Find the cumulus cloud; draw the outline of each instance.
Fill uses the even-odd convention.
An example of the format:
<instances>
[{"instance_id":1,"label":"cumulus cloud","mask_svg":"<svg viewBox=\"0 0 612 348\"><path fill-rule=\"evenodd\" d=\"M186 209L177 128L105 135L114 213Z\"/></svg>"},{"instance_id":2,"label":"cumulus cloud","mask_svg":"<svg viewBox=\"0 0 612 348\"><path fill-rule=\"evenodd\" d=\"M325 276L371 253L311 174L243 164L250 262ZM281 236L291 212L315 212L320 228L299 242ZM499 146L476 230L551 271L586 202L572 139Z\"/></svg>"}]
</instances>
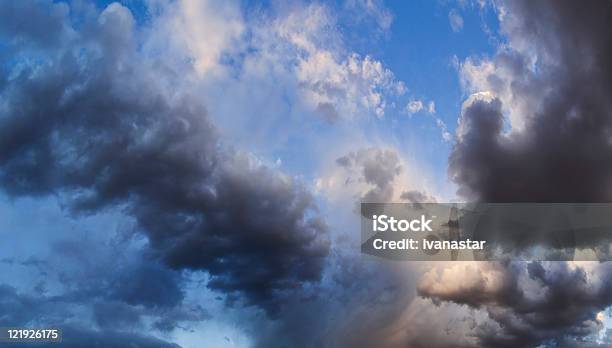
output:
<instances>
[{"instance_id":1,"label":"cumulus cloud","mask_svg":"<svg viewBox=\"0 0 612 348\"><path fill-rule=\"evenodd\" d=\"M135 42L134 20L129 10L119 4L111 4L98 15L87 19L84 24L88 29L78 33L71 29L65 10L48 29L45 22L22 29L22 36L37 36L40 32L62 43L52 47L12 45L13 56L44 55L43 63L12 67L9 75L3 76L1 95L4 101L0 118L0 186L10 196L62 195L73 213L86 214L121 205L137 222L157 257L170 267L177 269L204 270L211 275L210 288L242 296L246 303L256 305L271 313L277 310L283 291L299 288L301 283L319 280L328 250L325 223L317 217L312 197L301 185L291 178L259 163L249 155L222 149L201 101L181 85L187 80L177 81L191 71L178 64L174 67L147 55ZM12 3L3 5L3 21L9 29L17 25ZM42 3L55 12L64 5Z\"/></svg>"},{"instance_id":2,"label":"cumulus cloud","mask_svg":"<svg viewBox=\"0 0 612 348\"><path fill-rule=\"evenodd\" d=\"M426 178L416 165L411 164L410 159L405 157L396 148L381 146L371 146L346 152L345 154L335 158L335 164L327 169L320 177L315 180L315 188L320 192L324 193L330 202L346 207L347 202L358 204L361 202L380 203L400 202L416 198L421 198L431 201L436 200L435 196L429 192Z\"/></svg>"},{"instance_id":3,"label":"cumulus cloud","mask_svg":"<svg viewBox=\"0 0 612 348\"><path fill-rule=\"evenodd\" d=\"M473 331L479 347L534 347L542 344L553 347L564 347L589 343L594 347L599 345L599 333L604 327L601 312L612 304L612 290L610 280L610 269L607 264L583 264L552 262L548 263L532 262L527 264L474 263L467 265L457 265L440 270L435 268L425 274L418 286L420 296L431 299L435 303L449 302L466 306L485 313L489 320L481 321L475 324Z\"/></svg>"},{"instance_id":4,"label":"cumulus cloud","mask_svg":"<svg viewBox=\"0 0 612 348\"><path fill-rule=\"evenodd\" d=\"M434 305L429 299L418 297L407 306L401 322L403 330L400 332L403 339L403 347L428 348L426 347L443 348L451 347L456 348L471 348L478 347L478 341L471 333L478 321L474 316L468 315L457 309L458 306L452 303L445 302Z\"/></svg>"},{"instance_id":5,"label":"cumulus cloud","mask_svg":"<svg viewBox=\"0 0 612 348\"><path fill-rule=\"evenodd\" d=\"M496 3L499 14L501 32L508 40L492 58L469 58L458 66L463 85L470 95L462 107L454 146L449 159L449 176L458 186L458 194L465 199L488 202L606 202L610 200L611 163L609 101L611 82L607 68L611 53L606 25L612 6L606 2L579 4L569 1L511 1ZM610 345L601 313L612 305L609 264L572 263L568 262L534 263L482 263L433 269L423 277L418 287L419 294L438 305L458 304L457 310L476 319L472 332L477 341L471 346L486 347L602 347Z\"/></svg>"},{"instance_id":6,"label":"cumulus cloud","mask_svg":"<svg viewBox=\"0 0 612 348\"><path fill-rule=\"evenodd\" d=\"M502 5L504 15L501 20L502 32L507 35L509 44L500 48L499 53L492 59L485 59L478 63L468 59L462 66L461 70L470 91L478 92L464 103L461 114L457 141L449 160L449 175L459 186L459 194L466 198L492 202L513 201L556 202L605 202L610 200L612 190L610 186L612 150L609 139L611 125L609 119L610 102L608 96L612 84L606 69L610 56L609 40L610 34L605 28L607 16L612 10L608 3L592 3L584 6L571 2L529 2L517 1Z\"/></svg>"}]
</instances>

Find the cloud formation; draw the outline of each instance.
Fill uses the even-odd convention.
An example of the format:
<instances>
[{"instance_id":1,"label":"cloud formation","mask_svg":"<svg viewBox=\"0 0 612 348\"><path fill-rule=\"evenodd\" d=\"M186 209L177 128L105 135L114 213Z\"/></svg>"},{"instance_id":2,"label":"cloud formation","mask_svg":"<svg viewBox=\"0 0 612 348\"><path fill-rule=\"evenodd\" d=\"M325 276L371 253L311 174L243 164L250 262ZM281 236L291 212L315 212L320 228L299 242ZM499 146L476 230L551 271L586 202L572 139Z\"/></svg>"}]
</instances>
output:
<instances>
[{"instance_id":1,"label":"cloud formation","mask_svg":"<svg viewBox=\"0 0 612 348\"><path fill-rule=\"evenodd\" d=\"M548 347L567 347L571 341L575 345L590 343L593 347L600 346L599 332L605 327L602 314L612 303L612 284L610 280L610 269L607 264L579 264L559 262L542 263L538 262L512 264L495 263L491 262L452 266L441 270L433 269L424 275L418 286L419 295L432 300L434 304L449 302L486 312L489 319L475 324L473 331L479 347L535 347L544 344Z\"/></svg>"},{"instance_id":2,"label":"cloud formation","mask_svg":"<svg viewBox=\"0 0 612 348\"><path fill-rule=\"evenodd\" d=\"M609 2L576 3L569 1L511 1L496 3L500 21L500 29L507 41L491 59L468 59L459 66L464 87L472 94L462 106L454 147L449 158L449 176L458 186L458 193L463 199L487 202L607 202L611 199L610 180L612 173L609 135L611 123L609 94L612 86L608 65L611 56L610 33L605 24L612 11ZM612 304L609 263L533 263L484 263L446 267L431 270L421 279L418 289L420 295L438 306L459 305L455 310L473 318L472 331L476 341L466 346L491 347L609 347L610 337L604 325L604 312Z\"/></svg>"},{"instance_id":3,"label":"cloud formation","mask_svg":"<svg viewBox=\"0 0 612 348\"><path fill-rule=\"evenodd\" d=\"M326 236L326 226L317 215L312 197L302 186L290 177L259 163L249 155L221 148L215 131L200 100L183 87L190 70L179 64L170 66L143 51L135 41L134 20L129 10L119 4L112 4L99 14L89 14L82 26L87 29L77 32L71 26L66 5L47 2L26 5L10 1L2 6L3 37L14 37L10 55L4 57L1 96L4 101L0 117L0 187L11 196L63 195L74 214L87 214L111 207L123 206L126 212L134 217L156 255L171 268L207 271L211 276L208 287L225 293L240 295L246 303L261 307L271 313L277 310L283 291L299 288L303 283L319 280L329 246ZM27 6L38 6L57 15L36 25L19 27L15 11L33 11ZM44 59L11 66L8 59L42 55ZM49 40L60 43L51 47L38 44ZM25 47L19 37L33 38ZM11 30L17 26L20 34L13 36Z\"/></svg>"},{"instance_id":4,"label":"cloud formation","mask_svg":"<svg viewBox=\"0 0 612 348\"><path fill-rule=\"evenodd\" d=\"M515 1L501 4L501 29L508 39L508 45L501 47L495 57L477 62L468 59L460 68L467 88L476 93L465 102L462 108L457 140L449 160L449 177L460 186L458 193L466 199L490 202L608 202L612 196L610 177L612 177L610 132L611 126L609 94L612 90L612 79L606 70L612 54L609 43L611 34L605 27L612 8L608 2L581 4L569 1L544 1L535 3L526 1Z\"/></svg>"}]
</instances>

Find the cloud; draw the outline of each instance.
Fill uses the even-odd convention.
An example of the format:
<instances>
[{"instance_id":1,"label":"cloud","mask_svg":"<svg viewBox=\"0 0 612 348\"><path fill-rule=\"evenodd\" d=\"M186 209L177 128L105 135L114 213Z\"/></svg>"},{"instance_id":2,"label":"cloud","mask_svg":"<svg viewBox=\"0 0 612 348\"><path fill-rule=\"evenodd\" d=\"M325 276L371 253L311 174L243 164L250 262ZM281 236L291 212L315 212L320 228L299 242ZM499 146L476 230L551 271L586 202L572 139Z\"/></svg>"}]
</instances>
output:
<instances>
[{"instance_id":1,"label":"cloud","mask_svg":"<svg viewBox=\"0 0 612 348\"><path fill-rule=\"evenodd\" d=\"M140 347L168 347L181 348L178 345L166 342L154 337L131 332L125 329L133 326L137 317L131 309L117 303L113 308L107 307L104 311L111 311L104 314L100 313L101 308L94 305L95 314L102 322L98 321L103 327L99 331L70 323L72 308L73 304L68 304L60 298L40 296L32 296L20 293L16 289L6 285L0 285L0 309L3 314L0 318L0 322L4 327L25 326L34 323L43 323L62 328L62 347L79 347L97 345L108 347L122 347L129 345ZM39 348L40 344L32 344L32 345ZM31 346L26 343L21 346ZM104 319L99 315L105 315ZM81 324L85 318L81 318Z\"/></svg>"},{"instance_id":2,"label":"cloud","mask_svg":"<svg viewBox=\"0 0 612 348\"><path fill-rule=\"evenodd\" d=\"M448 16L449 18L449 22L451 27L454 32L458 32L462 30L464 25L464 21L462 16L459 14L457 10L454 9L449 12Z\"/></svg>"},{"instance_id":3,"label":"cloud","mask_svg":"<svg viewBox=\"0 0 612 348\"><path fill-rule=\"evenodd\" d=\"M423 110L424 106L423 102L420 100L413 100L408 103L406 107L407 112L411 115L420 111Z\"/></svg>"},{"instance_id":4,"label":"cloud","mask_svg":"<svg viewBox=\"0 0 612 348\"><path fill-rule=\"evenodd\" d=\"M445 348L449 347L460 348L472 348L479 347L477 340L471 333L477 322L476 318L461 311L457 310L457 306L452 303L445 302L434 304L428 299L418 297L406 308L401 324L402 331L403 347L428 348L426 347L439 348Z\"/></svg>"},{"instance_id":5,"label":"cloud","mask_svg":"<svg viewBox=\"0 0 612 348\"><path fill-rule=\"evenodd\" d=\"M415 99L408 102L406 106L405 111L410 115L423 111L427 112L427 113L432 115L436 113L436 108L435 103L432 99L428 102L419 99Z\"/></svg>"},{"instance_id":6,"label":"cloud","mask_svg":"<svg viewBox=\"0 0 612 348\"><path fill-rule=\"evenodd\" d=\"M336 163L340 166L352 172L356 171L358 176L357 180L373 187L364 194L361 198L361 202L388 202L392 200L394 191L393 183L396 177L401 173L402 169L398 155L394 151L375 148L368 148L353 152L348 154L337 159Z\"/></svg>"},{"instance_id":7,"label":"cloud","mask_svg":"<svg viewBox=\"0 0 612 348\"><path fill-rule=\"evenodd\" d=\"M554 262L546 263L531 262L503 264L495 263L475 263L467 265L457 265L440 270L432 269L421 280L418 286L419 295L432 300L436 303L449 302L470 307L485 313L488 319L475 324L473 331L480 347L534 347L543 344L551 347L576 345L589 343L598 347L599 332L604 329L600 313L612 304L610 269L607 264L576 264Z\"/></svg>"},{"instance_id":8,"label":"cloud","mask_svg":"<svg viewBox=\"0 0 612 348\"><path fill-rule=\"evenodd\" d=\"M400 198L403 200L405 200L412 203L435 203L436 201L435 197L430 196L423 192L416 190L409 190L411 191L406 191L401 193Z\"/></svg>"},{"instance_id":9,"label":"cloud","mask_svg":"<svg viewBox=\"0 0 612 348\"><path fill-rule=\"evenodd\" d=\"M435 103L434 101L430 101L428 104L427 109L428 113L433 114L436 112Z\"/></svg>"},{"instance_id":10,"label":"cloud","mask_svg":"<svg viewBox=\"0 0 612 348\"><path fill-rule=\"evenodd\" d=\"M217 3L212 1L180 0L173 6L163 6L161 16L157 20L154 34L161 38L175 50L181 48L185 50L188 56L192 58L194 70L202 77L219 77L229 73L228 69L222 62L222 56L236 54L244 48L244 36L247 30L246 25L239 8L236 3L230 2Z\"/></svg>"},{"instance_id":11,"label":"cloud","mask_svg":"<svg viewBox=\"0 0 612 348\"><path fill-rule=\"evenodd\" d=\"M396 341L396 322L401 319L402 314L414 297L414 280L410 271L403 267L393 267L388 264L364 262L360 254L349 247L335 250L338 252L331 256L329 277L329 281L321 284L316 291L326 294L306 301L297 299L289 306L290 310L283 312L277 321L264 323L256 321L251 321L257 333L253 347L287 346L301 348L317 346L326 347L350 347L363 348L375 346L388 347L405 347L404 341Z\"/></svg>"},{"instance_id":12,"label":"cloud","mask_svg":"<svg viewBox=\"0 0 612 348\"><path fill-rule=\"evenodd\" d=\"M352 119L361 114L368 114L380 117L384 116L389 97L402 95L406 89L403 83L395 78L394 74L379 61L369 56L362 56L347 49L338 30L338 18L325 6L312 4L288 13L280 13L279 18L273 21L272 25L255 30L257 39L255 42L261 49L271 53L277 64L285 67L296 78L303 101L313 109L318 110L324 105L328 108L332 105L336 113L343 119ZM356 11L363 15L374 16L385 31L390 24L390 16L377 1L354 1L346 4L351 11ZM267 58L272 55L266 55L261 58Z\"/></svg>"},{"instance_id":13,"label":"cloud","mask_svg":"<svg viewBox=\"0 0 612 348\"><path fill-rule=\"evenodd\" d=\"M467 87L477 93L464 103L459 124L458 139L449 160L449 177L459 185L459 194L465 198L493 202L531 201L536 202L608 202L612 194L610 185L612 149L609 140L609 132L611 127L609 94L612 84L609 74L605 73L611 53L608 44L610 33L604 29L607 16L612 10L608 3L595 3L579 8L572 2L541 2L537 4L520 1L503 4L502 32L507 34L509 45L501 47L494 59L475 64L469 60L463 64L462 69Z\"/></svg>"},{"instance_id":14,"label":"cloud","mask_svg":"<svg viewBox=\"0 0 612 348\"><path fill-rule=\"evenodd\" d=\"M47 31L43 21L39 27L25 27L23 35L34 36L40 33L54 35L61 43L52 47L12 45L13 55L44 55L45 63L14 67L2 84L1 96L4 101L0 118L0 187L11 196L40 196L58 194L65 198L70 211L75 214L88 214L119 206L135 219L156 257L172 268L207 271L211 276L209 288L238 295L247 303L274 313L282 303L282 292L298 289L305 283L319 281L329 247L326 226L317 215L312 196L294 179L259 163L249 155L221 148L215 129L209 122L206 109L199 99L182 87L191 71L180 64L173 66L149 56L135 41L134 19L128 9L115 3L83 23L88 29L78 34L69 28L69 20L65 17L63 27L70 35L56 29L57 25ZM10 13L5 11L5 19L10 21Z\"/></svg>"},{"instance_id":15,"label":"cloud","mask_svg":"<svg viewBox=\"0 0 612 348\"><path fill-rule=\"evenodd\" d=\"M609 100L612 79L606 71L612 52L609 47L610 33L604 27L612 8L609 3L593 3L583 6L570 1L511 1L497 3L501 31L507 41L492 58L468 58L458 66L464 88L471 95L462 105L455 143L449 159L449 176L458 186L458 193L463 199L487 202L606 202L610 200L611 162ZM457 304L457 311L475 319L473 331L477 347L603 347L609 345L600 313L612 305L609 277L610 267L608 263L534 263L485 263L449 266L432 270L423 277L418 287L419 295L439 305Z\"/></svg>"},{"instance_id":16,"label":"cloud","mask_svg":"<svg viewBox=\"0 0 612 348\"><path fill-rule=\"evenodd\" d=\"M141 305L148 308L169 308L177 306L183 299L184 295L181 286L182 280L180 275L156 263L149 260L142 260L133 264L121 265L122 267L115 271L116 277L109 288L109 298L117 300L132 305Z\"/></svg>"},{"instance_id":17,"label":"cloud","mask_svg":"<svg viewBox=\"0 0 612 348\"><path fill-rule=\"evenodd\" d=\"M346 151L338 151L329 157L335 158L314 182L315 190L325 196L328 204L337 205L338 209L347 208L353 215L357 210L359 202L369 202L386 203L403 201L407 199L405 193L414 191L422 194L429 199L436 199L428 185L428 178L419 170L419 166L410 162L410 158L405 157L397 148L381 145L365 147ZM344 226L336 226L339 230L345 230ZM351 203L350 207L346 205L347 202Z\"/></svg>"},{"instance_id":18,"label":"cloud","mask_svg":"<svg viewBox=\"0 0 612 348\"><path fill-rule=\"evenodd\" d=\"M65 4L61 3L51 4L46 3L42 5L30 2L16 2L1 7L0 10L0 16L3 20L0 29L3 38L12 45L17 47L40 46L50 48L60 43L61 39L69 34L69 29L66 25L65 20L69 13L69 7ZM19 21L19 18L29 17L33 21Z\"/></svg>"}]
</instances>

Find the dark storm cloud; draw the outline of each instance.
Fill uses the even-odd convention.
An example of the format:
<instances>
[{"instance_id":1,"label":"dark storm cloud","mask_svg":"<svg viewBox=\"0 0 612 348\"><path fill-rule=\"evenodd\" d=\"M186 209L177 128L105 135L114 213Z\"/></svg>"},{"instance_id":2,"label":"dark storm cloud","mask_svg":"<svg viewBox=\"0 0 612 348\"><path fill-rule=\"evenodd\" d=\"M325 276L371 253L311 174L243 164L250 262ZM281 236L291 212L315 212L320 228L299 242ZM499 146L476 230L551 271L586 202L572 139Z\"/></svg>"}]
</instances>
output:
<instances>
[{"instance_id":1,"label":"dark storm cloud","mask_svg":"<svg viewBox=\"0 0 612 348\"><path fill-rule=\"evenodd\" d=\"M281 303L284 292L299 289L303 283L319 280L328 250L325 225L317 216L311 195L294 180L258 163L251 157L222 149L200 99L182 87L183 79L192 70L181 70L179 61L173 67L145 55L134 40L133 18L128 10L114 3L103 11L98 18L85 18L81 32L68 30L69 22L48 19L23 26L4 22L1 35L27 38L37 52L16 43L8 46L14 57L36 56L41 63L12 66L8 57L1 64L12 73L4 76L0 97L4 102L0 111L0 186L10 196L24 196L59 194L67 200L69 209L75 214L87 214L111 207L121 206L136 219L140 230L146 234L153 250L166 264L175 269L203 270L212 275L208 287L228 293L242 295L247 304L257 305L273 313ZM160 299L136 279L132 286L115 291L115 295L128 303L148 305L146 297L159 304ZM0 4L0 14L7 19L24 11L36 13L53 9L54 16L66 16L63 7L45 2L36 2L37 9L21 9L21 2L10 1ZM45 34L58 37L59 43L47 48ZM70 35L52 34L69 31ZM168 285L172 279L161 282Z\"/></svg>"},{"instance_id":2,"label":"dark storm cloud","mask_svg":"<svg viewBox=\"0 0 612 348\"><path fill-rule=\"evenodd\" d=\"M486 86L481 93L471 96L463 107L455 145L449 159L449 177L459 185L458 194L467 199L488 202L608 202L612 200L612 78L612 32L608 29L612 14L612 3L608 1L509 1L496 4L504 9L500 27L508 42L485 67L475 72L478 86ZM540 344L549 347L592 347L610 345L594 340L594 334L603 330L603 324L595 319L596 314L612 305L612 288L610 284L610 264L604 263L596 266L595 276L602 280L595 285L581 267L573 268L563 262L549 268L533 262L528 265L496 266L505 284L494 291L477 285L442 292L438 287L420 286L421 294L436 301L448 301L486 310L491 321L474 331L482 346L491 347L534 347ZM521 277L539 285L539 290L517 286ZM512 116L512 126L519 118L523 125L508 131L506 116ZM473 272L466 272L465 279L474 276Z\"/></svg>"},{"instance_id":3,"label":"dark storm cloud","mask_svg":"<svg viewBox=\"0 0 612 348\"><path fill-rule=\"evenodd\" d=\"M504 49L491 61L495 69L491 72L484 72L482 78L487 80L494 98L476 98L467 104L462 113L457 142L449 159L449 175L459 186L459 194L466 198L490 202L609 202L612 198L612 100L612 71L609 64L612 59L612 33L609 29L609 22L612 17L612 4L608 1L511 1L503 4L506 13L501 26L509 41L509 48ZM521 109L525 129L504 134L502 101L494 97L498 93L509 94L506 107L526 106ZM533 54L538 56L534 64Z\"/></svg>"},{"instance_id":4,"label":"dark storm cloud","mask_svg":"<svg viewBox=\"0 0 612 348\"><path fill-rule=\"evenodd\" d=\"M573 267L566 263L548 263L544 267L541 263L531 262L526 269L522 263L499 264L495 263L479 264L479 270L468 272L464 276L465 282L459 283L443 276L434 280L425 277L418 286L419 295L431 299L436 303L443 301L485 310L491 320L474 326L474 334L482 347L534 347L543 344L550 347L567 347L570 341L577 345L581 342L597 345L596 335L603 329L603 323L597 318L598 314L612 304L612 280L609 267L605 264L597 265L593 273L588 275L586 269L579 266ZM529 287L525 286L530 282L534 283Z\"/></svg>"}]
</instances>

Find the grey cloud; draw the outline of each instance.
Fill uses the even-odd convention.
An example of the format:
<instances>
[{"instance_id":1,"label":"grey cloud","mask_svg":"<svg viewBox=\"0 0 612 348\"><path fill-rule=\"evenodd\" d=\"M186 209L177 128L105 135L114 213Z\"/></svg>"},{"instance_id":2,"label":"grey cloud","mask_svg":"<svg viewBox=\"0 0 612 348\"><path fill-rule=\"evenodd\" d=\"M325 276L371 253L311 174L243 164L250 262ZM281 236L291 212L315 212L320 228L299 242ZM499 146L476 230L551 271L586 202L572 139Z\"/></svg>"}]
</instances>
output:
<instances>
[{"instance_id":1,"label":"grey cloud","mask_svg":"<svg viewBox=\"0 0 612 348\"><path fill-rule=\"evenodd\" d=\"M401 194L400 198L404 200L408 201L412 203L435 203L436 201L435 197L429 195L423 192L416 190L409 190L411 191L406 191Z\"/></svg>"},{"instance_id":2,"label":"grey cloud","mask_svg":"<svg viewBox=\"0 0 612 348\"><path fill-rule=\"evenodd\" d=\"M50 261L44 260L39 261L46 265L47 272L44 278L47 283L54 284L61 283L61 290L54 285L52 292L20 293L15 289L5 285L4 289L11 290L5 298L14 298L18 300L6 302L5 312L8 317L7 322L24 325L40 324L70 326L75 320L83 327L89 325L103 330L118 331L132 330L141 332L149 328L166 331L179 327L188 327L194 322L202 321L210 318L208 312L199 306L185 301L183 289L187 281L179 272L171 269L147 255L146 250L134 249L127 240L120 243L106 243L99 241L71 239L55 245ZM82 313L91 311L91 316Z\"/></svg>"},{"instance_id":3,"label":"grey cloud","mask_svg":"<svg viewBox=\"0 0 612 348\"><path fill-rule=\"evenodd\" d=\"M186 329L190 323L196 323L211 319L212 315L200 305L188 305L190 306L175 307L171 309L152 312L159 317L157 320L153 322L152 327L163 332L169 332L176 328L181 328Z\"/></svg>"},{"instance_id":4,"label":"grey cloud","mask_svg":"<svg viewBox=\"0 0 612 348\"><path fill-rule=\"evenodd\" d=\"M465 199L488 202L608 202L612 197L612 143L610 137L612 126L611 108L612 78L609 67L612 56L611 33L608 29L612 10L611 2L535 1L509 1L497 3L506 13L501 20L501 30L509 42L490 61L490 68L481 70L478 77L487 86L488 92L473 96L464 104L457 133L457 141L449 158L449 177L459 186L458 194ZM492 292L476 285L448 292L422 285L420 289L421 294L436 301L447 301L485 310L491 320L488 325L481 325L476 332L482 346L499 347L534 347L540 345L548 347L585 347L606 346L592 337L604 328L595 319L596 313L612 305L609 263L597 265L597 273L603 282L599 285L592 285L581 267L573 268L562 262L551 268L533 263L525 267L499 265L499 272L504 275L504 286ZM540 285L543 292L538 298L532 289L520 288L518 280L527 278ZM505 123L508 111L522 122L522 127L508 131Z\"/></svg>"},{"instance_id":5,"label":"grey cloud","mask_svg":"<svg viewBox=\"0 0 612 348\"><path fill-rule=\"evenodd\" d=\"M612 10L610 2L577 3L572 1L512 1L502 4L507 14L502 21L501 26L509 41L509 48L504 49L491 61L495 69L482 77L488 81L494 95L506 93L505 102L514 104L504 106L527 105L521 109L524 129L505 134L503 125L504 117L501 99L476 99L467 105L462 112L459 137L449 160L449 177L459 185L459 194L466 198L490 202L608 202L612 196L612 151L610 137L612 127L611 106L609 97L612 93L612 78L608 66L612 57L611 34L607 27ZM536 70L532 69L534 51L537 55Z\"/></svg>"},{"instance_id":6,"label":"grey cloud","mask_svg":"<svg viewBox=\"0 0 612 348\"><path fill-rule=\"evenodd\" d=\"M115 270L116 275L113 279L108 291L108 297L132 305L142 305L149 308L167 308L174 307L180 304L184 296L181 286L182 282L180 275L154 262L144 260L135 265L131 265L123 269Z\"/></svg>"},{"instance_id":7,"label":"grey cloud","mask_svg":"<svg viewBox=\"0 0 612 348\"><path fill-rule=\"evenodd\" d=\"M328 102L324 103L319 103L316 108L317 112L319 112L323 119L324 120L330 123L332 123L340 119L340 114L339 116L338 112L332 103L326 103Z\"/></svg>"},{"instance_id":8,"label":"grey cloud","mask_svg":"<svg viewBox=\"0 0 612 348\"><path fill-rule=\"evenodd\" d=\"M82 33L75 32L50 49L44 64L34 67L24 67L10 78L4 76L0 96L5 102L0 117L0 187L11 196L61 195L66 198L70 211L75 214L88 214L111 207L122 206L138 223L139 230L147 236L154 254L174 269L204 270L211 275L210 288L242 296L247 304L257 305L271 313L277 311L285 292L297 291L303 283L319 280L329 248L326 235L326 225L318 218L312 196L293 179L255 162L249 156L222 149L214 129L199 98L180 88L183 71L149 57L140 51L134 40L133 18L127 9L114 3L96 18L86 18ZM24 29L17 26L18 32L39 38L31 41L39 52L45 52L42 34L56 30L47 20ZM15 56L33 54L27 46L11 45ZM5 8L24 6L10 0L0 5L5 16L11 15ZM2 35L13 35L10 30L4 27ZM40 2L42 8L53 6L48 2ZM117 293L129 300L129 293Z\"/></svg>"},{"instance_id":9,"label":"grey cloud","mask_svg":"<svg viewBox=\"0 0 612 348\"><path fill-rule=\"evenodd\" d=\"M65 317L65 312L59 303L42 301L39 297L21 294L14 287L4 284L0 284L0 314L0 324L3 327L10 327L24 325L35 319L45 320L44 318L52 320Z\"/></svg>"},{"instance_id":10,"label":"grey cloud","mask_svg":"<svg viewBox=\"0 0 612 348\"><path fill-rule=\"evenodd\" d=\"M366 148L348 154L337 159L336 163L340 166L357 171L358 176L357 180L364 182L374 187L362 195L361 201L366 202L387 202L391 200L393 196L393 184L395 177L400 174L402 169L398 155L394 151L390 150L375 148Z\"/></svg>"},{"instance_id":11,"label":"grey cloud","mask_svg":"<svg viewBox=\"0 0 612 348\"><path fill-rule=\"evenodd\" d=\"M21 46L33 44L42 46L46 48L52 47L60 42L63 37L69 34L68 29L66 25L68 20L69 8L66 4L61 3L26 1L9 1L0 8L0 36L15 45Z\"/></svg>"},{"instance_id":12,"label":"grey cloud","mask_svg":"<svg viewBox=\"0 0 612 348\"><path fill-rule=\"evenodd\" d=\"M47 272L46 280L59 280L66 289L61 295L56 295L57 299L67 303L74 303L78 304L116 302L131 306L141 306L151 311L158 310L167 310L181 305L184 298L183 287L185 283L185 279L179 271L171 269L145 251L128 246L129 240L119 243L81 238L78 234L72 238L59 241L53 244L52 248L53 262L45 261Z\"/></svg>"},{"instance_id":13,"label":"grey cloud","mask_svg":"<svg viewBox=\"0 0 612 348\"><path fill-rule=\"evenodd\" d=\"M110 329L119 330L127 328L133 328L141 325L141 317L139 311L135 308L123 302L115 301L110 301L106 302L93 303L93 318L96 324L103 329Z\"/></svg>"},{"instance_id":14,"label":"grey cloud","mask_svg":"<svg viewBox=\"0 0 612 348\"><path fill-rule=\"evenodd\" d=\"M579 266L573 267L566 263L548 263L544 266L535 262L527 265L523 263L500 264L496 263L481 263L477 270L467 271L464 277L466 283L460 284L444 277L433 280L425 277L419 285L418 290L420 296L431 299L436 303L450 302L486 311L490 320L476 326L474 332L481 347L534 347L542 345L549 347L566 347L571 342L597 344L597 335L603 328L603 323L596 319L597 314L612 305L612 285L609 266L600 263L589 277L585 269ZM527 287L526 278L536 282L537 288Z\"/></svg>"}]
</instances>

